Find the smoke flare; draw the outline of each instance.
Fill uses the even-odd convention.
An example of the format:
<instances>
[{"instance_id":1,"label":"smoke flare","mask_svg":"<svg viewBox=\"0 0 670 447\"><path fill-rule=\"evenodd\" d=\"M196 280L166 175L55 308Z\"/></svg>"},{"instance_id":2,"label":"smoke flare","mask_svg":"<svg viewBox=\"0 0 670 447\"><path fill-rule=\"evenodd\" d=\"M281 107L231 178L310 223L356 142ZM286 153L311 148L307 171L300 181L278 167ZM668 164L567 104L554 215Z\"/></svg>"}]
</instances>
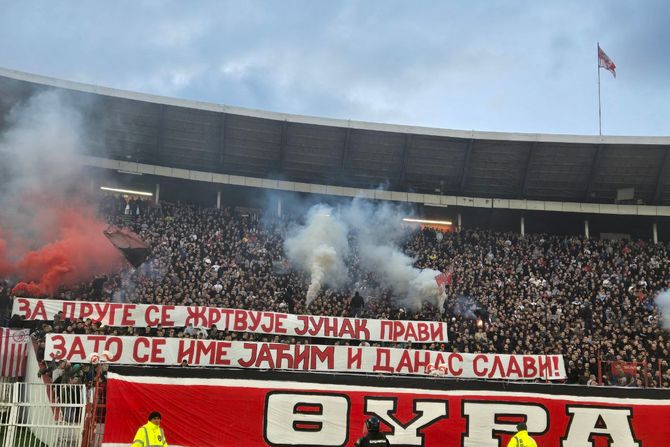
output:
<instances>
[{"instance_id":1,"label":"smoke flare","mask_svg":"<svg viewBox=\"0 0 670 447\"><path fill-rule=\"evenodd\" d=\"M309 305L324 285L338 286L344 284L348 278L347 269L343 260L349 252L349 246L347 236L347 227L334 213L333 208L323 205L318 205L311 208L308 213L305 225L294 228L284 244L288 257L303 270L310 273L310 283L307 294L307 305Z\"/></svg>"},{"instance_id":2,"label":"smoke flare","mask_svg":"<svg viewBox=\"0 0 670 447\"><path fill-rule=\"evenodd\" d=\"M69 286L91 279L93 275L111 272L121 265L121 256L102 234L106 224L95 216L95 206L90 205L82 188L81 156L84 152L82 141L83 130L81 109L74 107L68 95L47 90L36 94L14 107L6 116L7 128L0 136L0 156L9 161L0 166L0 259L0 277L20 281L12 292L36 296L53 295L60 286Z\"/></svg>"},{"instance_id":3,"label":"smoke flare","mask_svg":"<svg viewBox=\"0 0 670 447\"><path fill-rule=\"evenodd\" d=\"M286 252L291 262L310 275L310 284L307 294L307 305L311 302L322 287L328 285L337 287L345 284L349 277L344 261L350 250L350 243L355 244L362 271L376 274L382 286L392 290L399 304L415 309L419 308L423 302L429 302L442 310L446 297L442 289L436 284L435 277L441 273L431 269L420 269L414 266L415 260L401 251L400 243L410 234L410 230L402 225L402 219L410 212L403 207L386 203L377 204L360 199L356 199L337 210L325 205L317 205L310 208L305 225L295 228L285 243Z\"/></svg>"},{"instance_id":4,"label":"smoke flare","mask_svg":"<svg viewBox=\"0 0 670 447\"><path fill-rule=\"evenodd\" d=\"M670 289L666 289L666 290L658 294L655 299L656 304L658 307L662 318L661 321L662 325L666 330L670 330Z\"/></svg>"}]
</instances>

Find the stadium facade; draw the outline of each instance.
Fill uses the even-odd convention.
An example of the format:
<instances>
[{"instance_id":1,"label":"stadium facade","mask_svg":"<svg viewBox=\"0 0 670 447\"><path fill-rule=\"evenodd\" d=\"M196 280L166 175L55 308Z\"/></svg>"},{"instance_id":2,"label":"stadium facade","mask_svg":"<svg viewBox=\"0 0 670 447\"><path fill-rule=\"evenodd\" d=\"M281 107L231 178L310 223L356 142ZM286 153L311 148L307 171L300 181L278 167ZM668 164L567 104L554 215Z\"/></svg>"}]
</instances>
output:
<instances>
[{"instance_id":1,"label":"stadium facade","mask_svg":"<svg viewBox=\"0 0 670 447\"><path fill-rule=\"evenodd\" d=\"M411 203L423 216L446 219L466 227L482 227L502 231L522 231L596 235L627 235L648 239L670 240L670 137L585 136L464 131L360 122L274 113L142 94L44 77L0 68L0 132L8 127L8 111L34 94L46 90L60 91L65 102L83 111L85 152L82 162L99 177L120 186L148 189L162 198L200 202L205 205L267 205L268 194L259 194L260 190L275 192L273 200L299 195L320 195L326 201L357 196Z\"/></svg>"}]
</instances>

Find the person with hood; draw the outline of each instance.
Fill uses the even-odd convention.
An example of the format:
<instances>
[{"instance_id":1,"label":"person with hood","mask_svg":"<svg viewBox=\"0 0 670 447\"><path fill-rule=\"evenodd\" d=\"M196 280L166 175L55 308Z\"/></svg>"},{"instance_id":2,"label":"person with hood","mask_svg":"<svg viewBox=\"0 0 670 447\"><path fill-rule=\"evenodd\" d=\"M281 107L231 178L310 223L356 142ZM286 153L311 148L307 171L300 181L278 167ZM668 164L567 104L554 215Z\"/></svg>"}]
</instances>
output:
<instances>
[{"instance_id":1,"label":"person with hood","mask_svg":"<svg viewBox=\"0 0 670 447\"><path fill-rule=\"evenodd\" d=\"M141 426L137 431L131 447L168 447L163 429L161 427L161 416L159 412L154 411L149 414L147 423Z\"/></svg>"}]
</instances>

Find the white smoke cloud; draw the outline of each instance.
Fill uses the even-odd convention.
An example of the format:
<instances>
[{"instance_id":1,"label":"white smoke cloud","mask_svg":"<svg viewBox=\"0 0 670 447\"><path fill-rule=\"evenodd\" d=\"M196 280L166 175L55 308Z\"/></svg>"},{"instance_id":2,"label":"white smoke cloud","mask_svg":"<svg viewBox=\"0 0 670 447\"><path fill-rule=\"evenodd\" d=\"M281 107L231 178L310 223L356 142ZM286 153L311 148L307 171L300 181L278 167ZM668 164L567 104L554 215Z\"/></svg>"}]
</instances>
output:
<instances>
[{"instance_id":1,"label":"white smoke cloud","mask_svg":"<svg viewBox=\"0 0 670 447\"><path fill-rule=\"evenodd\" d=\"M1 170L2 178L0 182L0 206L3 211L0 220L0 224L34 243L45 243L37 240L41 235L36 225L47 226L51 218L38 201L48 193L50 199L65 199L80 177L81 164L79 158L84 149L81 138L82 116L78 111L66 104L62 95L54 91L45 91L31 96L27 101L17 104L7 115L7 129L0 137L0 155L5 161ZM39 213L40 220L35 219Z\"/></svg>"},{"instance_id":2,"label":"white smoke cloud","mask_svg":"<svg viewBox=\"0 0 670 447\"><path fill-rule=\"evenodd\" d=\"M303 270L310 273L311 279L307 294L307 304L309 305L324 285L339 287L348 281L348 272L343 259L349 254L348 227L335 214L331 207L324 205L316 205L309 210L305 225L294 228L285 242L286 254L291 261Z\"/></svg>"},{"instance_id":3,"label":"white smoke cloud","mask_svg":"<svg viewBox=\"0 0 670 447\"><path fill-rule=\"evenodd\" d=\"M415 260L403 252L400 246L411 234L412 228L402 224L402 219L410 214L410 209L406 206L387 202L375 203L358 198L342 211L343 218L348 224L351 230L357 234L357 241L361 266L366 271L375 273L380 279L383 286L392 289L399 303L413 309L418 309L423 302L429 302L441 309L446 297L434 278L441 273L430 269L421 269L414 267Z\"/></svg>"},{"instance_id":4,"label":"white smoke cloud","mask_svg":"<svg viewBox=\"0 0 670 447\"><path fill-rule=\"evenodd\" d=\"M402 218L407 217L411 210L405 205L400 205L387 202L375 203L357 197L349 205L342 208L341 212L342 218L357 235L359 240L368 245L397 246L409 236L412 231L409 227L402 225Z\"/></svg>"},{"instance_id":5,"label":"white smoke cloud","mask_svg":"<svg viewBox=\"0 0 670 447\"><path fill-rule=\"evenodd\" d=\"M402 251L401 244L411 233L411 229L402 224L402 218L408 215L410 210L405 207L388 203L376 203L355 198L350 204L340 207L338 211L323 205L314 206L310 211L305 226L298 228L286 241L286 251L290 260L312 276L306 303L311 302L318 291L324 284L339 286L344 285L347 278L344 257L350 252L346 236L352 236L352 242L357 250L361 269L365 272L374 273L383 287L392 290L398 304L414 309L419 308L423 302L429 302L442 309L446 296L434 279L440 272L430 269L419 269L414 266L415 260Z\"/></svg>"},{"instance_id":6,"label":"white smoke cloud","mask_svg":"<svg viewBox=\"0 0 670 447\"><path fill-rule=\"evenodd\" d=\"M666 330L670 330L670 288L658 294L655 299L656 304L660 311L662 318L662 325Z\"/></svg>"},{"instance_id":7,"label":"white smoke cloud","mask_svg":"<svg viewBox=\"0 0 670 447\"><path fill-rule=\"evenodd\" d=\"M421 270L417 269L418 273L410 282L409 292L406 299L408 306L412 308L419 308L422 302L429 302L435 305L440 311L442 310L446 299L446 295L441 287L436 284L435 277L441 272L431 269L425 269Z\"/></svg>"},{"instance_id":8,"label":"white smoke cloud","mask_svg":"<svg viewBox=\"0 0 670 447\"><path fill-rule=\"evenodd\" d=\"M25 102L18 105L11 110L7 118L8 128L0 140L0 151L7 153L11 156L10 172L12 182L10 186L17 192L52 190L55 182L59 188L65 182L69 184L72 180L72 174L78 172L80 168L79 155L84 152L81 139L82 117L80 112L66 105L61 95L54 91L46 91L32 96Z\"/></svg>"}]
</instances>

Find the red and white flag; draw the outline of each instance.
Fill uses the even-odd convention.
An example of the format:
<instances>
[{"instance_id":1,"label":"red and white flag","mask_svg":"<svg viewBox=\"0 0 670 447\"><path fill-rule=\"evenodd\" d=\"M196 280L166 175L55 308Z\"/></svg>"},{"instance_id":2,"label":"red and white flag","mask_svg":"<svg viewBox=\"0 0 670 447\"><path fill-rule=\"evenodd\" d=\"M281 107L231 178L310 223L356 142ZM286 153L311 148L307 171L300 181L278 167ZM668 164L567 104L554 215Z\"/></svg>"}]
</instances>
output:
<instances>
[{"instance_id":1,"label":"red and white flag","mask_svg":"<svg viewBox=\"0 0 670 447\"><path fill-rule=\"evenodd\" d=\"M600 68L604 68L612 73L615 79L616 77L616 66L610 58L598 45L598 65Z\"/></svg>"},{"instance_id":2,"label":"red and white flag","mask_svg":"<svg viewBox=\"0 0 670 447\"><path fill-rule=\"evenodd\" d=\"M0 328L0 377L23 377L25 374L27 351L29 344L29 329L16 330L7 328Z\"/></svg>"},{"instance_id":3,"label":"red and white flag","mask_svg":"<svg viewBox=\"0 0 670 447\"><path fill-rule=\"evenodd\" d=\"M448 271L438 274L440 275L435 276L435 280L438 286L443 287L444 287L451 284L453 280L453 267L450 266L447 270Z\"/></svg>"}]
</instances>

